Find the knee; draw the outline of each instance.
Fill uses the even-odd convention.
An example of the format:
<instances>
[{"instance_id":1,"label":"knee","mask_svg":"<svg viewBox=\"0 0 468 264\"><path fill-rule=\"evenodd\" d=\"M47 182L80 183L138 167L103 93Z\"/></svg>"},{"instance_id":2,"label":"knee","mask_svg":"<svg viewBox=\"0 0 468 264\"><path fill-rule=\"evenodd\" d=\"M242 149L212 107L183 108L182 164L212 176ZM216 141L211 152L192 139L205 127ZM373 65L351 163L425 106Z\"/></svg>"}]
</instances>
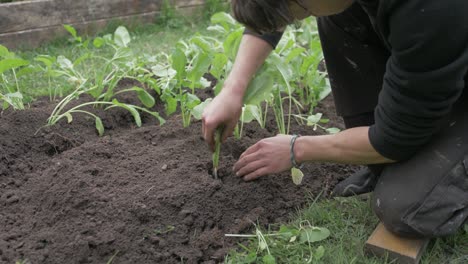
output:
<instances>
[{"instance_id":1,"label":"knee","mask_svg":"<svg viewBox=\"0 0 468 264\"><path fill-rule=\"evenodd\" d=\"M399 236L409 238L416 238L431 237L431 234L422 233L409 225L406 220L406 217L411 211L412 206L408 201L400 200L396 198L382 195L374 194L372 200L372 209L383 224L387 230Z\"/></svg>"}]
</instances>

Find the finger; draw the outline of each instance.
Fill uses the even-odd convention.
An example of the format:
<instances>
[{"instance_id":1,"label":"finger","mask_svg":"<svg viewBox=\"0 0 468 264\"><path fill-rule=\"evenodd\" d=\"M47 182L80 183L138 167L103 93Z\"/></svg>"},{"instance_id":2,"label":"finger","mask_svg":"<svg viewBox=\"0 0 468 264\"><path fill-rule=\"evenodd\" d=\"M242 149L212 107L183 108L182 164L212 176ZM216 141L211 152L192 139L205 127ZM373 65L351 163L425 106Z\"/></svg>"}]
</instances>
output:
<instances>
[{"instance_id":1,"label":"finger","mask_svg":"<svg viewBox=\"0 0 468 264\"><path fill-rule=\"evenodd\" d=\"M209 124L211 123L207 122L205 124L204 138L205 140L208 144L212 152L213 150L214 152L214 144L215 146L214 137L215 127Z\"/></svg>"},{"instance_id":2,"label":"finger","mask_svg":"<svg viewBox=\"0 0 468 264\"><path fill-rule=\"evenodd\" d=\"M233 133L233 129L234 130L237 124L237 122L232 122L228 124L227 125L223 131L222 138L222 142L225 142L229 136L230 137Z\"/></svg>"},{"instance_id":3,"label":"finger","mask_svg":"<svg viewBox=\"0 0 468 264\"><path fill-rule=\"evenodd\" d=\"M264 161L260 160L256 160L256 161L251 162L242 167L236 172L236 176L243 177L250 174L259 169L263 167L264 167Z\"/></svg>"},{"instance_id":4,"label":"finger","mask_svg":"<svg viewBox=\"0 0 468 264\"><path fill-rule=\"evenodd\" d=\"M246 181L250 181L255 180L259 178L268 174L269 174L268 169L267 167L262 167L243 177L243 180Z\"/></svg>"},{"instance_id":5,"label":"finger","mask_svg":"<svg viewBox=\"0 0 468 264\"><path fill-rule=\"evenodd\" d=\"M239 159L243 159L242 158L255 152L260 149L263 144L262 141L260 141L250 147L245 151L242 153Z\"/></svg>"},{"instance_id":6,"label":"finger","mask_svg":"<svg viewBox=\"0 0 468 264\"><path fill-rule=\"evenodd\" d=\"M248 164L253 162L257 160L258 154L257 156L255 152L251 154L243 157L238 160L235 164L233 169L237 176L237 172L247 165Z\"/></svg>"}]
</instances>

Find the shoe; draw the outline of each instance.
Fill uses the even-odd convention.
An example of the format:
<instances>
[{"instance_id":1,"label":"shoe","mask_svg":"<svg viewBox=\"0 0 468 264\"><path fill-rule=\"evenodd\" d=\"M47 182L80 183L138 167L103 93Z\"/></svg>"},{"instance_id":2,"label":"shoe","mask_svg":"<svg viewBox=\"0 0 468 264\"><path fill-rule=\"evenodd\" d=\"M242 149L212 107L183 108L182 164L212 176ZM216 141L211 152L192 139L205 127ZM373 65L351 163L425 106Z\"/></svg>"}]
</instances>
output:
<instances>
[{"instance_id":1,"label":"shoe","mask_svg":"<svg viewBox=\"0 0 468 264\"><path fill-rule=\"evenodd\" d=\"M350 176L337 184L334 188L331 195L334 197L347 197L367 193L373 191L377 182L377 177L372 173L368 167L365 167Z\"/></svg>"}]
</instances>

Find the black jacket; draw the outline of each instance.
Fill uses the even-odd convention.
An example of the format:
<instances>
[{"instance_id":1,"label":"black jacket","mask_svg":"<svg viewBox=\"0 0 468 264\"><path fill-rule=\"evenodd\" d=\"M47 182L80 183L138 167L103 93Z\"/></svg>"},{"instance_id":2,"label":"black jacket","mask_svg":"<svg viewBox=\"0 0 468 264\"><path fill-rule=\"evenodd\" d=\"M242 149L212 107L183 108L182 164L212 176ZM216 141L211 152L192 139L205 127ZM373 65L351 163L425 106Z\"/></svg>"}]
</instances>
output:
<instances>
[{"instance_id":1,"label":"black jacket","mask_svg":"<svg viewBox=\"0 0 468 264\"><path fill-rule=\"evenodd\" d=\"M391 54L387 64L383 85L375 112L375 124L370 127L369 134L370 141L374 148L383 156L395 160L403 160L409 158L431 139L440 129L467 85L468 75L468 0L356 0L362 7L367 12L376 32ZM274 47L282 35L278 33L260 36ZM468 104L468 100L462 99L466 101L458 103Z\"/></svg>"}]
</instances>

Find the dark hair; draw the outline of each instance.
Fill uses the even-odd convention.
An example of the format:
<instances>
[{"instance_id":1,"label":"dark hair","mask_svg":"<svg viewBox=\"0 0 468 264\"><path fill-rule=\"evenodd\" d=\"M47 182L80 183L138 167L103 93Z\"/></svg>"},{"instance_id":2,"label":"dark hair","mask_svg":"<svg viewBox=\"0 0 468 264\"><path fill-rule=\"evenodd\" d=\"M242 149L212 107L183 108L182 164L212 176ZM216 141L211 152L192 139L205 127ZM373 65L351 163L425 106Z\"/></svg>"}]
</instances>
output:
<instances>
[{"instance_id":1,"label":"dark hair","mask_svg":"<svg viewBox=\"0 0 468 264\"><path fill-rule=\"evenodd\" d=\"M232 11L234 16L237 21L245 25L246 27L259 33L264 33L273 32L280 28L292 23L295 21L293 16L290 11L288 3L292 0L232 0Z\"/></svg>"}]
</instances>

